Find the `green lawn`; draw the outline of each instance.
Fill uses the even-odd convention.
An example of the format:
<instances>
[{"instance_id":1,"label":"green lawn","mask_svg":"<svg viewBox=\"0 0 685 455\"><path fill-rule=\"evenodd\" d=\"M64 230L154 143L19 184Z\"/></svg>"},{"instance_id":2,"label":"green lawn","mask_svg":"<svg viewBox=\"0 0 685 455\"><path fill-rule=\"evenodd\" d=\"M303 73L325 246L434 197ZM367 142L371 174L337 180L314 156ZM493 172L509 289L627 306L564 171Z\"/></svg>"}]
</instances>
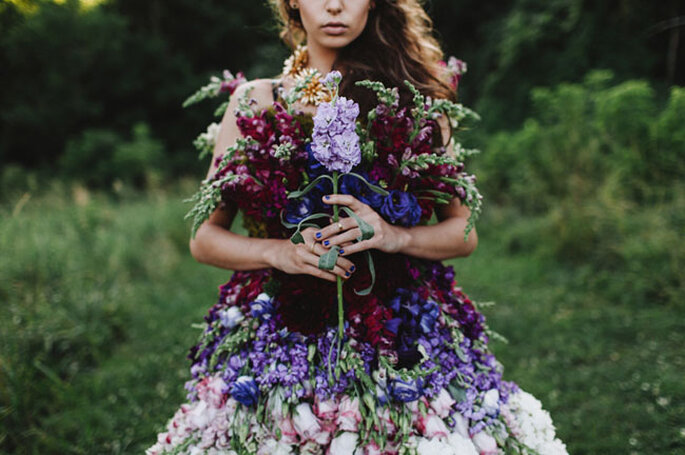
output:
<instances>
[{"instance_id":1,"label":"green lawn","mask_svg":"<svg viewBox=\"0 0 685 455\"><path fill-rule=\"evenodd\" d=\"M11 198L0 207L0 437L1 453L34 454L99 454L142 453L185 397L183 384L189 376L186 352L198 334L197 324L216 299L217 286L226 280L229 273L195 263L187 249L187 227L181 219L187 207L180 200L192 190L184 185L177 189L114 198L58 189L17 206L22 194ZM493 342L494 351L505 367L505 376L537 396L551 412L560 434L573 454L685 454L685 391L681 381L685 370L685 321L682 306L657 306L645 301L639 308L615 304L585 290L577 275L557 264L523 255L509 255L497 235L506 225L486 225L487 218L481 223L479 248L470 258L454 261L460 286L477 302L497 301L496 305L484 308L492 328L509 339L509 344Z\"/></svg>"}]
</instances>

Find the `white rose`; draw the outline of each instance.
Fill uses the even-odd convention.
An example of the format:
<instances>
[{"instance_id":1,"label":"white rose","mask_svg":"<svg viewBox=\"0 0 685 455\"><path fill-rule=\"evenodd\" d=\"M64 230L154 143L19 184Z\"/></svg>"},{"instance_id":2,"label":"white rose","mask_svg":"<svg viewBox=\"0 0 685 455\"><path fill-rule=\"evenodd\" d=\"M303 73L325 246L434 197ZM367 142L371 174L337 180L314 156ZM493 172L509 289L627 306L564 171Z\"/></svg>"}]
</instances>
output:
<instances>
[{"instance_id":1,"label":"white rose","mask_svg":"<svg viewBox=\"0 0 685 455\"><path fill-rule=\"evenodd\" d=\"M470 438L466 437L459 433L456 432L449 435L447 439L448 443L452 448L456 454L461 455L479 455L477 450Z\"/></svg>"},{"instance_id":2,"label":"white rose","mask_svg":"<svg viewBox=\"0 0 685 455\"><path fill-rule=\"evenodd\" d=\"M438 439L433 439L419 438L418 445L417 449L418 455L455 455L455 453L451 446L444 442Z\"/></svg>"},{"instance_id":3,"label":"white rose","mask_svg":"<svg viewBox=\"0 0 685 455\"><path fill-rule=\"evenodd\" d=\"M292 421L296 431L303 439L311 439L319 432L321 428L318 420L313 413L309 403L301 403L297 405Z\"/></svg>"},{"instance_id":4,"label":"white rose","mask_svg":"<svg viewBox=\"0 0 685 455\"><path fill-rule=\"evenodd\" d=\"M472 437L472 441L475 446L481 455L496 455L498 452L496 440L492 436L488 434L483 431L481 431Z\"/></svg>"},{"instance_id":5,"label":"white rose","mask_svg":"<svg viewBox=\"0 0 685 455\"><path fill-rule=\"evenodd\" d=\"M438 395L431 401L430 405L435 411L437 415L443 418L447 417L451 411L451 407L456 403L455 401L446 389L441 389Z\"/></svg>"},{"instance_id":6,"label":"white rose","mask_svg":"<svg viewBox=\"0 0 685 455\"><path fill-rule=\"evenodd\" d=\"M462 436L470 439L469 431L469 422L467 418L466 418L458 412L455 412L452 416L452 418L455 422L455 432L459 433Z\"/></svg>"},{"instance_id":7,"label":"white rose","mask_svg":"<svg viewBox=\"0 0 685 455\"><path fill-rule=\"evenodd\" d=\"M278 441L272 438L266 440L264 444L260 446L259 450L257 451L257 455L290 455L292 452L292 446L281 441Z\"/></svg>"},{"instance_id":8,"label":"white rose","mask_svg":"<svg viewBox=\"0 0 685 455\"><path fill-rule=\"evenodd\" d=\"M500 396L498 390L493 388L487 391L484 395L482 405L483 409L485 410L487 414L492 415L496 413L499 408L499 402Z\"/></svg>"},{"instance_id":9,"label":"white rose","mask_svg":"<svg viewBox=\"0 0 685 455\"><path fill-rule=\"evenodd\" d=\"M344 432L332 440L330 446L328 450L327 455L353 455L355 449L357 445L358 437L357 433L348 432Z\"/></svg>"},{"instance_id":10,"label":"white rose","mask_svg":"<svg viewBox=\"0 0 685 455\"><path fill-rule=\"evenodd\" d=\"M446 426L443 420L438 416L434 414L428 414L430 415L423 416L418 419L417 426L421 432L423 436L430 438L441 437L445 437L450 433Z\"/></svg>"}]
</instances>

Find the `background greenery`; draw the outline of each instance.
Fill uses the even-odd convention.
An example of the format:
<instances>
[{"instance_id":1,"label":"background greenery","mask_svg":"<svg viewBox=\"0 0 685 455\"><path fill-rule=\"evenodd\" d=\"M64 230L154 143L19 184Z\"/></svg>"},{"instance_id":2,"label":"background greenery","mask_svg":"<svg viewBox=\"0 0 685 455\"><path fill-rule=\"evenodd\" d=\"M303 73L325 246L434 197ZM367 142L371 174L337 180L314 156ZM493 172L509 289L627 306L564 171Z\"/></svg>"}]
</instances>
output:
<instances>
[{"instance_id":1,"label":"background greenery","mask_svg":"<svg viewBox=\"0 0 685 455\"><path fill-rule=\"evenodd\" d=\"M185 354L199 332L192 324L200 322L229 273L194 263L188 252L183 198L191 193L206 170L190 144L211 118L212 105L182 111L180 101L220 69L245 70L249 78L276 74L287 51L276 41L273 23L263 2L166 0L53 1L0 0L0 201L0 453L45 454L141 453L184 398L183 383L189 375ZM552 414L560 436L574 454L673 454L685 452L685 355L685 245L685 96L680 2L546 0L504 0L497 2L434 0L426 3L446 50L468 61L469 69L460 89L462 101L478 110L485 120L464 139L484 151L471 162L486 198L486 213L479 225L480 247L470 258L453 261L462 287L477 301L498 303L484 308L492 327L511 341L493 346L509 378L539 397Z\"/></svg>"}]
</instances>

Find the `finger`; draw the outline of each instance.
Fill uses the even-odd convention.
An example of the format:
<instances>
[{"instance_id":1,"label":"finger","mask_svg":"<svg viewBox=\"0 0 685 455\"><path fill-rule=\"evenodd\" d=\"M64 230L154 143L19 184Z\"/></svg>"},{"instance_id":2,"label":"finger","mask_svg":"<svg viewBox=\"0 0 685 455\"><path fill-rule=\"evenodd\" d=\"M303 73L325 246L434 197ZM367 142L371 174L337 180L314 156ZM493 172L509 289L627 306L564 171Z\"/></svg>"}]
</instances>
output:
<instances>
[{"instance_id":1,"label":"finger","mask_svg":"<svg viewBox=\"0 0 685 455\"><path fill-rule=\"evenodd\" d=\"M347 230L357 227L357 221L350 217L345 218L341 218L336 222L332 222L327 226L315 233L314 236L318 241L324 241L328 238L332 236L340 233Z\"/></svg>"},{"instance_id":2,"label":"finger","mask_svg":"<svg viewBox=\"0 0 685 455\"><path fill-rule=\"evenodd\" d=\"M336 276L328 271L322 270L317 267L307 264L305 264L303 268L303 272L310 275L323 279L327 281L336 282Z\"/></svg>"},{"instance_id":3,"label":"finger","mask_svg":"<svg viewBox=\"0 0 685 455\"><path fill-rule=\"evenodd\" d=\"M354 266L349 260L346 268L338 264L338 261L336 261L333 270L326 270L329 274L337 275L341 278L346 280L351 276L352 272L350 272L350 269L354 270ZM329 251L317 244L314 252L318 254L307 254L302 258L305 263L318 268L319 266L319 257L323 254Z\"/></svg>"},{"instance_id":4,"label":"finger","mask_svg":"<svg viewBox=\"0 0 685 455\"><path fill-rule=\"evenodd\" d=\"M330 248L334 245L342 245L343 243L347 243L352 242L361 236L361 231L358 227L353 229L350 229L323 241L322 244L325 247Z\"/></svg>"},{"instance_id":5,"label":"finger","mask_svg":"<svg viewBox=\"0 0 685 455\"><path fill-rule=\"evenodd\" d=\"M348 256L352 254L356 253L370 249L374 247L370 238L369 240L365 240L360 242L355 243L349 246L343 248L340 253L342 255Z\"/></svg>"},{"instance_id":6,"label":"finger","mask_svg":"<svg viewBox=\"0 0 685 455\"><path fill-rule=\"evenodd\" d=\"M322 199L324 203L329 204L335 204L348 206L351 209L356 212L360 210L367 205L350 195L340 194L332 194L330 195L325 195Z\"/></svg>"}]
</instances>

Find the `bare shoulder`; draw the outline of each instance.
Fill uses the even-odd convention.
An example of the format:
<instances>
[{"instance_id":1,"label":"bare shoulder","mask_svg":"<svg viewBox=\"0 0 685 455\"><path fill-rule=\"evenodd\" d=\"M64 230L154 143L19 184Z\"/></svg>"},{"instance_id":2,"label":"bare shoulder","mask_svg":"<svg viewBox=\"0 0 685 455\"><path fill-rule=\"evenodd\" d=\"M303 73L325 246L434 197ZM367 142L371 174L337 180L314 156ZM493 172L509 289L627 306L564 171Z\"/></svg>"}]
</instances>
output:
<instances>
[{"instance_id":1,"label":"bare shoulder","mask_svg":"<svg viewBox=\"0 0 685 455\"><path fill-rule=\"evenodd\" d=\"M257 109L269 107L273 101L273 87L276 82L272 79L254 79L240 85L236 90L231 98L231 104L237 104L240 98L247 96L253 99L257 102Z\"/></svg>"}]
</instances>

